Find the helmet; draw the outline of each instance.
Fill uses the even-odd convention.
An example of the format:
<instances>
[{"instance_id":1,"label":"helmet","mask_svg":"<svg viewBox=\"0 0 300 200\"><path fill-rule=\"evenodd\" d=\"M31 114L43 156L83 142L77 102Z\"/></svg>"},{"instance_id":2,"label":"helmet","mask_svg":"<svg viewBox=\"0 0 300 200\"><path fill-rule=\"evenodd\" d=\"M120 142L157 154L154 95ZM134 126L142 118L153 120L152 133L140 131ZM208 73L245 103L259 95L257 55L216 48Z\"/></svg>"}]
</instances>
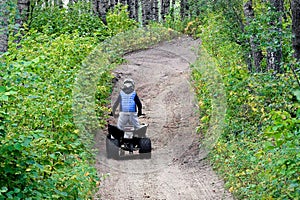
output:
<instances>
[{"instance_id":1,"label":"helmet","mask_svg":"<svg viewBox=\"0 0 300 200\"><path fill-rule=\"evenodd\" d=\"M128 78L129 79L125 79L123 83L124 86L126 87L130 87L130 86L134 88L135 86L135 84L133 80Z\"/></svg>"}]
</instances>

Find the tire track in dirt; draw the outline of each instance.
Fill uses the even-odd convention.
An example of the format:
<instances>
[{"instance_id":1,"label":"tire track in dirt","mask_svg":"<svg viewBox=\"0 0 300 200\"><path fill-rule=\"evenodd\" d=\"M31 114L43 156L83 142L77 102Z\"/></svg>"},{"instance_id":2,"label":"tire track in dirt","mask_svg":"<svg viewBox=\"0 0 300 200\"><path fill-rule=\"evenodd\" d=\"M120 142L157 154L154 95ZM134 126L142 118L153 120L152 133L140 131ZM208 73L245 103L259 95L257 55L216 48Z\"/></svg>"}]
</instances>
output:
<instances>
[{"instance_id":1,"label":"tire track in dirt","mask_svg":"<svg viewBox=\"0 0 300 200\"><path fill-rule=\"evenodd\" d=\"M133 156L128 159L118 160L106 159L105 140L105 131L99 132L95 138L97 142L96 147L99 149L97 167L99 174L110 174L107 178L102 181L95 199L111 200L128 199L174 200L179 199L195 200L202 199L206 200L213 199L233 199L229 193L224 189L223 181L219 179L208 162L202 157L205 157L198 148L200 136L195 131L198 121L197 108L193 90L189 83L190 71L189 65L194 62L196 58L196 50L200 42L186 37L182 37L172 41L163 43L157 46L147 50L132 53L125 56L125 58L129 62L121 66L115 71L124 78L130 77L134 79L136 83L136 90L143 104L143 111L147 116L139 120L149 124L147 135L151 138L153 150L151 159L137 159ZM115 90L112 95L113 103L119 91L120 85L118 82Z\"/></svg>"}]
</instances>

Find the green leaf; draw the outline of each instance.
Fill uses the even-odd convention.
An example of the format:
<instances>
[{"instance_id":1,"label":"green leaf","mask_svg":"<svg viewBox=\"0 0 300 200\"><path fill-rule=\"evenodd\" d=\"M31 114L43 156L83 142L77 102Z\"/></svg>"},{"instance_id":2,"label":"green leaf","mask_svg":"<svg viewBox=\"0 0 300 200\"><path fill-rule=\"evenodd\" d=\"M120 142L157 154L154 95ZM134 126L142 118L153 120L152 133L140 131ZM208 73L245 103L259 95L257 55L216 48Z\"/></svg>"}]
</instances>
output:
<instances>
[{"instance_id":1,"label":"green leaf","mask_svg":"<svg viewBox=\"0 0 300 200\"><path fill-rule=\"evenodd\" d=\"M0 96L0 101L8 101L9 99L7 95L4 95Z\"/></svg>"},{"instance_id":2,"label":"green leaf","mask_svg":"<svg viewBox=\"0 0 300 200\"><path fill-rule=\"evenodd\" d=\"M294 91L293 92L293 93L296 97L299 102L300 102L300 90L296 90Z\"/></svg>"},{"instance_id":3,"label":"green leaf","mask_svg":"<svg viewBox=\"0 0 300 200\"><path fill-rule=\"evenodd\" d=\"M265 149L267 150L271 150L275 148L275 147L271 142L267 141L265 143L264 141L264 145L263 143Z\"/></svg>"},{"instance_id":4,"label":"green leaf","mask_svg":"<svg viewBox=\"0 0 300 200\"><path fill-rule=\"evenodd\" d=\"M15 91L9 91L4 93L6 94L4 95L14 95L18 93Z\"/></svg>"},{"instance_id":5,"label":"green leaf","mask_svg":"<svg viewBox=\"0 0 300 200\"><path fill-rule=\"evenodd\" d=\"M4 93L6 91L6 87L4 86L0 86L0 93Z\"/></svg>"},{"instance_id":6,"label":"green leaf","mask_svg":"<svg viewBox=\"0 0 300 200\"><path fill-rule=\"evenodd\" d=\"M55 153L51 154L48 156L53 159L57 159L56 155L55 154Z\"/></svg>"},{"instance_id":7,"label":"green leaf","mask_svg":"<svg viewBox=\"0 0 300 200\"><path fill-rule=\"evenodd\" d=\"M20 143L17 143L14 145L15 149L20 150L22 147Z\"/></svg>"},{"instance_id":8,"label":"green leaf","mask_svg":"<svg viewBox=\"0 0 300 200\"><path fill-rule=\"evenodd\" d=\"M8 188L6 187L2 187L0 191L0 193L4 193L8 191Z\"/></svg>"}]
</instances>

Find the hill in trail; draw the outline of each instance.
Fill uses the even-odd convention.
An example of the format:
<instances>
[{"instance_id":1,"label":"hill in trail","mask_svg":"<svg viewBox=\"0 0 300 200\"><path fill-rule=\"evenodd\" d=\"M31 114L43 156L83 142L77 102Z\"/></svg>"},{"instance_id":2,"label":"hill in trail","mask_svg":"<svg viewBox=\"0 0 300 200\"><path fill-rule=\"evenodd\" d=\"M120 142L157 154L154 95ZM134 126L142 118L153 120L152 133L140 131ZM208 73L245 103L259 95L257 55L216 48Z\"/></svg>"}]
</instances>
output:
<instances>
[{"instance_id":1,"label":"hill in trail","mask_svg":"<svg viewBox=\"0 0 300 200\"><path fill-rule=\"evenodd\" d=\"M187 37L183 37L171 41L163 43L150 49L131 53L125 56L127 63L118 67L115 71L123 78L132 77L136 84L136 90L143 104L143 111L147 116L139 120L149 124L147 135L152 139L152 158L148 160L135 159L132 157L128 159L118 160L106 159L105 140L105 130L98 133L96 137L97 147L99 149L97 167L100 174L110 174L106 179L102 181L95 199L111 200L130 199L138 200L143 199L155 199L180 200L185 199L206 200L233 199L230 194L224 188L223 181L217 176L201 151L199 151L198 145L200 137L195 131L198 121L197 109L195 96L192 88L189 83L190 75L190 70L189 65L196 60L197 50L201 42ZM118 82L112 95L112 102L117 97L121 83ZM115 119L111 119L111 123L116 123Z\"/></svg>"}]
</instances>

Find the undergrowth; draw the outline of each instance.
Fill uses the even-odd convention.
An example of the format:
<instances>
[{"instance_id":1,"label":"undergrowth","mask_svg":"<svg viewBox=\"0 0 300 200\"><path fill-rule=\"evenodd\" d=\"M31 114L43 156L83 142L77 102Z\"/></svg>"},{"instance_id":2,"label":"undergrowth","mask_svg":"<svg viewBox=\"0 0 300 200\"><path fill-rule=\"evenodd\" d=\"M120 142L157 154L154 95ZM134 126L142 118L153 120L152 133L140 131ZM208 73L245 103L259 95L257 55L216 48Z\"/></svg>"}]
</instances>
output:
<instances>
[{"instance_id":1,"label":"undergrowth","mask_svg":"<svg viewBox=\"0 0 300 200\"><path fill-rule=\"evenodd\" d=\"M282 74L262 73L249 73L243 61L241 50L237 44L229 41L225 31L220 31L221 25L216 21L197 26L197 35L204 42L199 56L212 62L203 64L200 58L195 64L192 75L199 103L201 127L204 137L210 128L211 119L215 114L211 111L215 108L212 104L215 93L211 89L212 79L200 70L198 66L207 67L215 66L222 77L226 99L226 108L225 123L219 138L215 144L213 150L210 154L210 159L214 167L225 180L227 189L238 199L300 199L300 132L299 89L292 72L288 71ZM203 50L207 50L208 54Z\"/></svg>"}]
</instances>

